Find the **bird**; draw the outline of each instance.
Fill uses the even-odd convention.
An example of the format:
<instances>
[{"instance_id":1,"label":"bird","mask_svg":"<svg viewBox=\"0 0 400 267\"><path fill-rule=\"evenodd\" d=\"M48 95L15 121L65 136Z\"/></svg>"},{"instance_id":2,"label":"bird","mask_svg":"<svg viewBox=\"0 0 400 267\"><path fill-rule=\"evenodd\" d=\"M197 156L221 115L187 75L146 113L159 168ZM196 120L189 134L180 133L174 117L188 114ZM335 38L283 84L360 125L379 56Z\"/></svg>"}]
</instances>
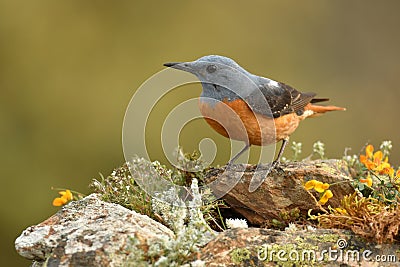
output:
<instances>
[{"instance_id":1,"label":"bird","mask_svg":"<svg viewBox=\"0 0 400 267\"><path fill-rule=\"evenodd\" d=\"M232 59L224 56L216 55L206 55L194 61L165 63L164 66L194 74L200 81L202 85L202 91L198 103L201 114L209 125L218 133L228 138L244 142L244 148L228 161L227 165L233 164L252 145L263 146L273 144L282 141L281 147L275 160L271 163L273 168L279 165L282 155L289 140L290 135L296 130L300 122L307 118L316 117L330 111L346 110L344 108L331 105L325 106L316 104L330 99L326 98L316 98L316 93L310 92L302 92L284 83L250 73Z\"/></svg>"}]
</instances>

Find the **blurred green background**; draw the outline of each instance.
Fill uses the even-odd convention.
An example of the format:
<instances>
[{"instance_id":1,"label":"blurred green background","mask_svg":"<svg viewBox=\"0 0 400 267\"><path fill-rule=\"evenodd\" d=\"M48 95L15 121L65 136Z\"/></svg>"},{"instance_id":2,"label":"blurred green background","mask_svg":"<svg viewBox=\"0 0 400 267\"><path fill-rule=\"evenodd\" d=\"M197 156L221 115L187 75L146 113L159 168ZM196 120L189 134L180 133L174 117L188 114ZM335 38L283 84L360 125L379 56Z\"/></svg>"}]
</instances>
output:
<instances>
[{"instance_id":1,"label":"blurred green background","mask_svg":"<svg viewBox=\"0 0 400 267\"><path fill-rule=\"evenodd\" d=\"M232 57L251 72L285 82L303 91L316 91L320 97L331 97L331 103L349 108L346 112L340 112L304 122L291 139L303 142L304 155L310 152L313 141L323 140L329 157L340 157L346 147L351 147L356 154L367 141L379 146L381 140L392 139L394 147L391 163L398 165L400 158L400 139L398 132L400 65L400 15L400 1L392 0L380 1L314 0L292 1L287 0L265 1L162 1L158 2L82 0L38 1L0 0L0 100L1 194L0 249L4 266L27 266L30 262L18 256L14 249L14 239L28 226L40 222L59 210L51 206L51 200L58 195L51 187L65 187L89 194L88 183L101 172L105 175L124 161L121 142L122 124L125 110L136 89L150 76L163 69L163 62L193 60L206 54L219 54ZM217 136L201 121L203 131L187 128L189 135ZM174 101L196 96L201 91L198 85L195 90L177 95ZM156 151L159 137L158 128L154 126L152 149ZM213 164L223 164L226 157L219 155ZM151 154L156 158L164 158L157 153Z\"/></svg>"}]
</instances>

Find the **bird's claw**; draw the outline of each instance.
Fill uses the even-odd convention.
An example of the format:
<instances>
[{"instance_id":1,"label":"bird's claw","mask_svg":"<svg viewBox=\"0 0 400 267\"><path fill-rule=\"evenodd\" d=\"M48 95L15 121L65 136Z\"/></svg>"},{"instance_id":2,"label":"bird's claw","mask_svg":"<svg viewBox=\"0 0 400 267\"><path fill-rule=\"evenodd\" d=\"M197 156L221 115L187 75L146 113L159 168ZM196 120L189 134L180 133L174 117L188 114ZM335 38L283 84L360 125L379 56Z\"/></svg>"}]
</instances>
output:
<instances>
[{"instance_id":1,"label":"bird's claw","mask_svg":"<svg viewBox=\"0 0 400 267\"><path fill-rule=\"evenodd\" d=\"M282 172L283 170L283 168L281 166L281 162L276 160L276 161L273 162L271 166L271 169L273 169L277 171Z\"/></svg>"}]
</instances>

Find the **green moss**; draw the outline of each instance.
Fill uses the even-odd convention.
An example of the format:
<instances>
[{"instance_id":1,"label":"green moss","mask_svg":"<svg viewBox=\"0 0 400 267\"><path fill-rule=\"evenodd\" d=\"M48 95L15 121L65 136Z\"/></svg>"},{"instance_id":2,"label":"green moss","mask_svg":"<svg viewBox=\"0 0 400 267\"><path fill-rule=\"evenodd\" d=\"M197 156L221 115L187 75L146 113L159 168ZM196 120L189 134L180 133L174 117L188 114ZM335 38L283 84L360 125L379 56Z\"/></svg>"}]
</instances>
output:
<instances>
[{"instance_id":1,"label":"green moss","mask_svg":"<svg viewBox=\"0 0 400 267\"><path fill-rule=\"evenodd\" d=\"M322 170L330 174L331 175L333 175L337 173L338 171L337 169L325 163L321 163L321 165L320 165Z\"/></svg>"},{"instance_id":2,"label":"green moss","mask_svg":"<svg viewBox=\"0 0 400 267\"><path fill-rule=\"evenodd\" d=\"M316 251L320 249L319 248L317 245L313 245L305 240L305 239L299 236L295 238L296 243L298 248L301 249L307 249Z\"/></svg>"},{"instance_id":3,"label":"green moss","mask_svg":"<svg viewBox=\"0 0 400 267\"><path fill-rule=\"evenodd\" d=\"M251 255L251 253L249 249L245 248L237 248L233 250L232 250L230 254L232 262L238 264L244 261L245 260L249 260Z\"/></svg>"},{"instance_id":4,"label":"green moss","mask_svg":"<svg viewBox=\"0 0 400 267\"><path fill-rule=\"evenodd\" d=\"M344 160L337 160L336 162L336 166L338 170L347 170L348 168L348 163Z\"/></svg>"},{"instance_id":5,"label":"green moss","mask_svg":"<svg viewBox=\"0 0 400 267\"><path fill-rule=\"evenodd\" d=\"M301 218L300 209L297 207L290 210L281 210L279 214L280 220L276 219L272 219L270 222L272 227L276 229L280 229L282 230L290 224L288 223L292 223L299 222Z\"/></svg>"},{"instance_id":6,"label":"green moss","mask_svg":"<svg viewBox=\"0 0 400 267\"><path fill-rule=\"evenodd\" d=\"M339 238L340 240L340 236L336 234L325 234L321 235L309 235L308 238L312 240L314 240L320 242L331 242L336 243Z\"/></svg>"}]
</instances>

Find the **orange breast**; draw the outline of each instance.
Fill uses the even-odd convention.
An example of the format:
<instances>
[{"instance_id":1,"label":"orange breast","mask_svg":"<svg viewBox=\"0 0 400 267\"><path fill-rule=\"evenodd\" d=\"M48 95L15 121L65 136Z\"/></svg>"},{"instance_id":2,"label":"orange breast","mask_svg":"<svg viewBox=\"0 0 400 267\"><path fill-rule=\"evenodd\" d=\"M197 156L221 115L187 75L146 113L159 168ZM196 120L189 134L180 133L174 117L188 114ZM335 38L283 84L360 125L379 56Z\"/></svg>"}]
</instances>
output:
<instances>
[{"instance_id":1,"label":"orange breast","mask_svg":"<svg viewBox=\"0 0 400 267\"><path fill-rule=\"evenodd\" d=\"M229 138L246 142L253 145L265 145L277 142L287 137L294 132L298 126L300 119L295 113L286 115L275 119L270 118L260 114L254 113L244 101L239 99L230 102L226 101L216 103L215 105L211 105L207 102L199 101L199 107L202 114L209 125L216 131L222 135Z\"/></svg>"}]
</instances>

